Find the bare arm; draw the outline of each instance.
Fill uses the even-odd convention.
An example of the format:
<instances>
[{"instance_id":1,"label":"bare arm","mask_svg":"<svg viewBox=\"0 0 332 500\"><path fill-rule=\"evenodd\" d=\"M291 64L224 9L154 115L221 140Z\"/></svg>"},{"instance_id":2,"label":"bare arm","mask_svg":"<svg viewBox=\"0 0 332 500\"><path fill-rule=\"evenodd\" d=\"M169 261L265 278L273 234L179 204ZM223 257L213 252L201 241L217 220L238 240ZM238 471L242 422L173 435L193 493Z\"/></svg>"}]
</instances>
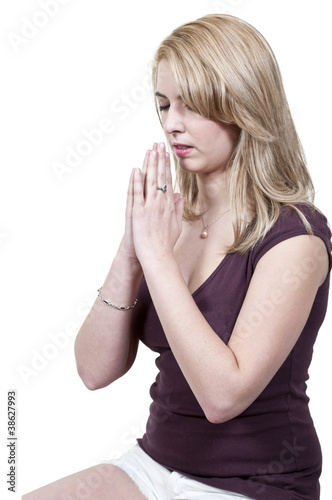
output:
<instances>
[{"instance_id":1,"label":"bare arm","mask_svg":"<svg viewBox=\"0 0 332 500\"><path fill-rule=\"evenodd\" d=\"M317 236L296 236L277 245L259 261L228 345L221 340L209 325L197 307L182 277L174 258L170 257L143 266L146 280L160 320L176 360L207 417L213 423L224 422L243 412L259 395L270 381L287 357L301 333L309 315L318 288L326 277L328 266L328 259L324 244ZM311 259L314 264L311 272L303 274L303 279L295 279L294 270L301 262ZM272 304L268 313L260 316L260 325L251 326L253 314L260 310L265 303ZM158 276L167 275L167 279L161 285ZM325 250L325 258L318 260L313 257L318 254L323 257Z\"/></svg>"},{"instance_id":2,"label":"bare arm","mask_svg":"<svg viewBox=\"0 0 332 500\"><path fill-rule=\"evenodd\" d=\"M150 293L160 321L173 353L182 371L206 416L213 423L224 422L241 413L257 398L278 370L292 349L305 325L318 289L328 273L328 255L323 241L315 236L304 235L294 237L280 243L267 252L259 261L230 339L227 345L220 339L207 322L196 305L183 278L173 252L175 243L181 231L181 219L183 206L181 202L174 203L170 188L164 195L156 191L156 186L166 184L171 188L171 178L169 162L162 148L158 155L151 155L145 182L146 196L142 186L142 176L138 170L134 178L133 233L136 253L141 263ZM274 301L274 306L255 328L249 328L252 315L267 301ZM301 279L294 279L294 270L310 260L310 272L301 272Z\"/></svg>"},{"instance_id":3,"label":"bare arm","mask_svg":"<svg viewBox=\"0 0 332 500\"><path fill-rule=\"evenodd\" d=\"M107 305L97 298L90 312L78 333L75 343L75 354L78 373L87 387L92 390L98 389L106 386L118 379L128 371L134 362L137 353L138 341L131 330L132 310L121 311ZM102 288L102 297L119 306L129 306L133 304L136 298L140 281L142 277L142 268L137 258L133 242L132 223L133 191L133 173L130 179L127 195L125 233L115 258ZM145 157L143 165L143 173L145 172L149 155L149 150Z\"/></svg>"},{"instance_id":4,"label":"bare arm","mask_svg":"<svg viewBox=\"0 0 332 500\"><path fill-rule=\"evenodd\" d=\"M108 306L97 298L90 312L78 333L75 344L75 353L78 372L86 386L92 390L101 388L108 385L125 374L131 367L136 357L138 341L131 329L132 310L120 311ZM133 171L129 183L127 196L125 233L116 256L102 288L102 297L118 306L128 306L134 304L143 272L134 247L132 222L133 214L134 190ZM144 181L151 150L147 150L143 164L142 173L142 186L144 191ZM158 144L154 143L152 150L156 150ZM178 195L174 195L174 200L178 200Z\"/></svg>"},{"instance_id":5,"label":"bare arm","mask_svg":"<svg viewBox=\"0 0 332 500\"><path fill-rule=\"evenodd\" d=\"M132 314L132 310L120 311L108 306L97 298L91 310L78 333L75 343L75 353L78 372L86 386L92 390L101 388L111 383L126 373L130 368L135 360L138 343L130 328ZM113 262L102 289L102 297L118 305L132 305L136 297L140 280L142 276L142 272L132 265L118 253Z\"/></svg>"}]
</instances>

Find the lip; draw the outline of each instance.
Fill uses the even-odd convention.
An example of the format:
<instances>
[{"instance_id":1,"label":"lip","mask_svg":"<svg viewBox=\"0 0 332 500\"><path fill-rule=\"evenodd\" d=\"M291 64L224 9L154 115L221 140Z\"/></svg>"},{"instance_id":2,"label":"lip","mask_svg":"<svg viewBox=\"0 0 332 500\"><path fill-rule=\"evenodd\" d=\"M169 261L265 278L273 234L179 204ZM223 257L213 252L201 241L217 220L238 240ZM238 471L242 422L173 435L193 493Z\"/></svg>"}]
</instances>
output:
<instances>
[{"instance_id":1,"label":"lip","mask_svg":"<svg viewBox=\"0 0 332 500\"><path fill-rule=\"evenodd\" d=\"M177 143L173 143L173 147L175 152L177 156L181 156L182 157L186 156L191 153L194 148L192 146L185 144Z\"/></svg>"}]
</instances>

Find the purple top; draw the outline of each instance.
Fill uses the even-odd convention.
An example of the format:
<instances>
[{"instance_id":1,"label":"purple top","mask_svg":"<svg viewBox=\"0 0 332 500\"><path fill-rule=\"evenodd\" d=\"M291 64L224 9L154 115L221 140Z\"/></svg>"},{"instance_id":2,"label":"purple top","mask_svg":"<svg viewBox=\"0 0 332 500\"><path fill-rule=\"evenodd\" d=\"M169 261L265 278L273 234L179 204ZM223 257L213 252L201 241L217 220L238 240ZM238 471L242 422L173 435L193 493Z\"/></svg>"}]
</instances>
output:
<instances>
[{"instance_id":1,"label":"purple top","mask_svg":"<svg viewBox=\"0 0 332 500\"><path fill-rule=\"evenodd\" d=\"M259 396L243 413L228 421L220 424L213 424L208 421L175 360L155 310L144 277L141 283L138 297L139 301L133 313L133 325L136 335L151 349L160 354L156 360L159 372L149 392L153 400L145 434L138 442L142 449L156 461L169 469L206 484L245 495L256 500L319 500L319 478L321 470L321 449L309 411L306 384L315 340L326 313L329 285L329 276L318 291L308 320L295 346L272 380ZM228 254L210 276L193 294L195 302L209 324L227 345L258 261L273 246L284 240L307 232L296 212L285 207L274 226L260 243L244 255ZM331 234L325 217L318 211L313 212L306 206L298 205L312 225L314 234L323 240L328 250L331 269ZM302 272L310 271L311 262L302 263L301 270L288 277L290 285L298 283Z\"/></svg>"}]
</instances>

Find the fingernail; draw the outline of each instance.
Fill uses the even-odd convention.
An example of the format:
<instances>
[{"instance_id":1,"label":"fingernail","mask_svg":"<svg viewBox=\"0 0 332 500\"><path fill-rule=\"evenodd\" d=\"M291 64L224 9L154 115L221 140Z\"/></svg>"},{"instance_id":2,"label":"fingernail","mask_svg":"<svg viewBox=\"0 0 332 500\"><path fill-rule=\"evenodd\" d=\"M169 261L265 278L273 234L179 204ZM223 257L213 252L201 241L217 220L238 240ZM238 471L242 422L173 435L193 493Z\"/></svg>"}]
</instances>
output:
<instances>
[{"instance_id":1,"label":"fingernail","mask_svg":"<svg viewBox=\"0 0 332 500\"><path fill-rule=\"evenodd\" d=\"M164 143L160 143L159 146L159 151L162 152L165 150L165 144Z\"/></svg>"}]
</instances>

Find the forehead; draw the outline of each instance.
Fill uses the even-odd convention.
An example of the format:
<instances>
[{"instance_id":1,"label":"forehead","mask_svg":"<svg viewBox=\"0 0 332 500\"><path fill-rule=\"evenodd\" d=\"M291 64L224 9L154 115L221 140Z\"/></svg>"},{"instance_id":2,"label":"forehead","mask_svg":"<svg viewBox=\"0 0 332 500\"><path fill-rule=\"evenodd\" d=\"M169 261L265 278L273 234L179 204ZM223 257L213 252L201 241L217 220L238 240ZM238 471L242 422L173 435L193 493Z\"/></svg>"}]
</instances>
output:
<instances>
[{"instance_id":1,"label":"forehead","mask_svg":"<svg viewBox=\"0 0 332 500\"><path fill-rule=\"evenodd\" d=\"M170 65L167 60L163 59L158 63L157 84L157 91L162 94L166 95L169 97L176 94L178 97L179 93L178 86L175 79Z\"/></svg>"}]
</instances>

